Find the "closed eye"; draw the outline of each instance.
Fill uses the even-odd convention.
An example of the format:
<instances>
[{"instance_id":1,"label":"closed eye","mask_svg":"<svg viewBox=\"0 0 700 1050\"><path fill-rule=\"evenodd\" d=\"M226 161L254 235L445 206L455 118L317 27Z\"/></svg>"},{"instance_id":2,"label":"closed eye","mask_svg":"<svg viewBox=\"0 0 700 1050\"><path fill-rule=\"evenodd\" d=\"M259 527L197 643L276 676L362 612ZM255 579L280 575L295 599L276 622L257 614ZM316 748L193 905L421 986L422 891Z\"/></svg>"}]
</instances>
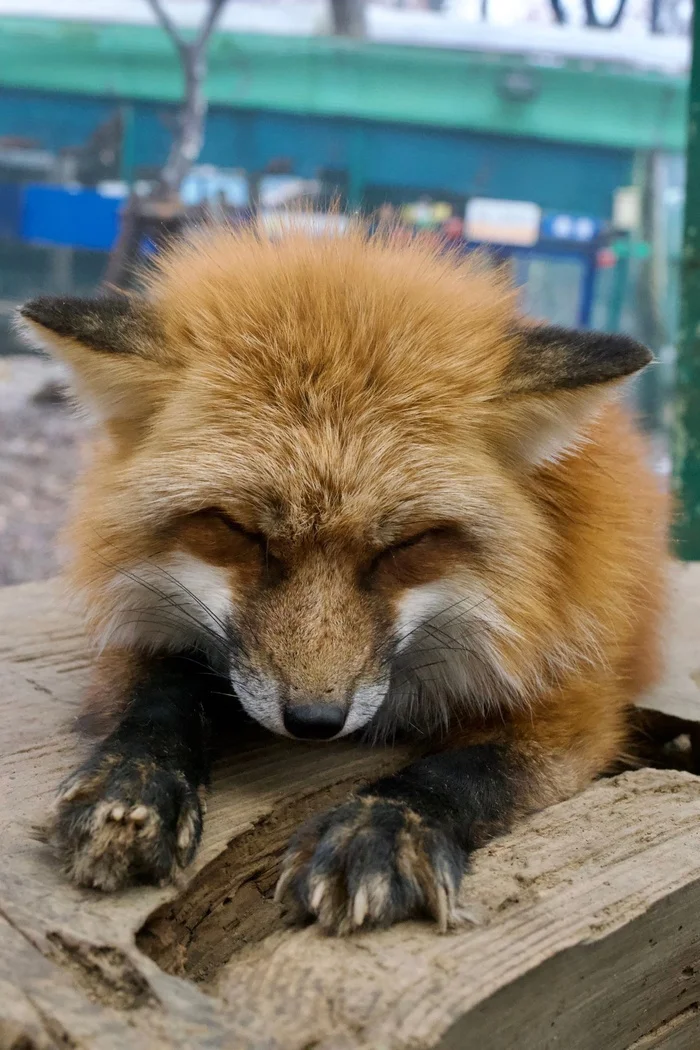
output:
<instances>
[{"instance_id":1,"label":"closed eye","mask_svg":"<svg viewBox=\"0 0 700 1050\"><path fill-rule=\"evenodd\" d=\"M231 534L242 537L250 543L254 544L258 549L263 562L266 575L266 581L268 585L276 585L286 578L286 570L282 561L270 551L268 536L261 532L249 529L219 508L209 508L205 513L225 526Z\"/></svg>"},{"instance_id":2,"label":"closed eye","mask_svg":"<svg viewBox=\"0 0 700 1050\"><path fill-rule=\"evenodd\" d=\"M205 513L221 522L229 531L245 537L251 541L262 546L267 546L267 538L263 533L248 529L219 508L209 508Z\"/></svg>"},{"instance_id":3,"label":"closed eye","mask_svg":"<svg viewBox=\"0 0 700 1050\"><path fill-rule=\"evenodd\" d=\"M392 554L415 546L428 539L444 533L444 530L436 528L430 528L392 544L384 550L383 554Z\"/></svg>"},{"instance_id":4,"label":"closed eye","mask_svg":"<svg viewBox=\"0 0 700 1050\"><path fill-rule=\"evenodd\" d=\"M432 527L423 530L394 543L388 546L376 554L373 560L373 567L376 567L387 558L395 557L403 552L416 547L422 543L433 538L438 538L447 534L447 529L439 527Z\"/></svg>"}]
</instances>

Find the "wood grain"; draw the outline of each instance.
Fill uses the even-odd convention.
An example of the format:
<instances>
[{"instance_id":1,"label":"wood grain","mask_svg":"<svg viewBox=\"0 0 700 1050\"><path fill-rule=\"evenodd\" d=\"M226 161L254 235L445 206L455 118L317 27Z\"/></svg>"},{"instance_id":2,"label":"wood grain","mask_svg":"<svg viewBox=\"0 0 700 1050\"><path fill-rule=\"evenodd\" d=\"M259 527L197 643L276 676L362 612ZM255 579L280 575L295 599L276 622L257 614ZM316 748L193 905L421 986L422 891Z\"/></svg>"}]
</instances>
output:
<instances>
[{"instance_id":1,"label":"wood grain","mask_svg":"<svg viewBox=\"0 0 700 1050\"><path fill-rule=\"evenodd\" d=\"M328 939L313 929L285 930L270 893L288 833L304 816L345 795L354 783L405 762L406 752L335 745L314 748L262 738L217 766L202 852L181 887L166 889L137 888L110 897L68 886L30 829L50 804L55 785L77 760L81 745L70 729L90 658L77 615L66 608L54 583L0 590L0 1050L220 1047L235 1050L429 1050L689 1050L700 1045L700 780L685 771L643 769L599 782L581 796L538 815L480 853L461 890L465 924L458 932L440 938L429 925L413 923L347 940ZM690 656L700 635L700 577L693 566L684 622Z\"/></svg>"}]
</instances>

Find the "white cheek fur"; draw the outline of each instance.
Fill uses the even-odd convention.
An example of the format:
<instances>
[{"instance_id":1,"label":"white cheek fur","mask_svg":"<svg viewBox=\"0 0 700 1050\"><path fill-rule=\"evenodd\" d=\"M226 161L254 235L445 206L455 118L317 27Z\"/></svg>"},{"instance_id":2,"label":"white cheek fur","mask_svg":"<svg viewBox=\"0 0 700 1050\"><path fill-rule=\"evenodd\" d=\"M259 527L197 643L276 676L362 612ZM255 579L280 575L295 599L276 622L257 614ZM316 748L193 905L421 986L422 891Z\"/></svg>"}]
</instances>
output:
<instances>
[{"instance_id":1,"label":"white cheek fur","mask_svg":"<svg viewBox=\"0 0 700 1050\"><path fill-rule=\"evenodd\" d=\"M430 731L447 725L452 713L459 708L482 713L522 696L522 683L514 680L505 665L499 650L499 639L513 635L513 631L494 601L482 592L476 582L470 588L450 581L440 581L411 589L400 600L395 619L396 654L391 690L375 724L378 737L390 733L398 726Z\"/></svg>"},{"instance_id":2,"label":"white cheek fur","mask_svg":"<svg viewBox=\"0 0 700 1050\"><path fill-rule=\"evenodd\" d=\"M358 687L352 698L345 724L338 737L343 737L365 727L377 714L387 694L389 686L389 680L380 680L379 682Z\"/></svg>"},{"instance_id":3,"label":"white cheek fur","mask_svg":"<svg viewBox=\"0 0 700 1050\"><path fill-rule=\"evenodd\" d=\"M445 583L437 582L414 587L407 591L398 604L395 626L395 634L397 641L396 652L400 653L411 647L415 637L421 627L443 610L447 610L454 602L459 602L459 598L455 596L454 588Z\"/></svg>"},{"instance_id":4,"label":"white cheek fur","mask_svg":"<svg viewBox=\"0 0 700 1050\"><path fill-rule=\"evenodd\" d=\"M241 668L230 662L228 672L231 683L240 702L246 712L259 723L272 732L285 736L291 736L284 727L279 685L267 676L252 674L249 670Z\"/></svg>"},{"instance_id":5,"label":"white cheek fur","mask_svg":"<svg viewBox=\"0 0 700 1050\"><path fill-rule=\"evenodd\" d=\"M225 571L209 564L189 553L178 551L131 566L124 574L114 577L108 593L111 615L103 634L102 643L153 650L170 649L195 644L214 651L220 648L218 641L226 637L226 628L234 609L228 576Z\"/></svg>"}]
</instances>

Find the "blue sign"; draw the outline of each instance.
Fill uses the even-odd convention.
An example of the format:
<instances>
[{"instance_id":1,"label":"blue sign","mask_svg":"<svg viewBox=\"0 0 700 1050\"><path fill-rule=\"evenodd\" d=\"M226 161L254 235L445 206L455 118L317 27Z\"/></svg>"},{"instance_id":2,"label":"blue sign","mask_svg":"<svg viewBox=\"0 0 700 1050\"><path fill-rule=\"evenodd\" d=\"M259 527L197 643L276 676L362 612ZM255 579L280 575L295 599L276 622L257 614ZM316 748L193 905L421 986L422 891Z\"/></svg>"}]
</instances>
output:
<instances>
[{"instance_id":1,"label":"blue sign","mask_svg":"<svg viewBox=\"0 0 700 1050\"><path fill-rule=\"evenodd\" d=\"M604 230L604 221L588 216L563 213L548 213L544 214L541 221L540 234L540 239L584 243L588 243L598 238Z\"/></svg>"},{"instance_id":2,"label":"blue sign","mask_svg":"<svg viewBox=\"0 0 700 1050\"><path fill-rule=\"evenodd\" d=\"M78 248L109 251L117 237L119 226L119 214L124 199L119 196L104 195L93 189L71 188L41 184L33 184L25 187L21 231L22 239L29 241Z\"/></svg>"}]
</instances>

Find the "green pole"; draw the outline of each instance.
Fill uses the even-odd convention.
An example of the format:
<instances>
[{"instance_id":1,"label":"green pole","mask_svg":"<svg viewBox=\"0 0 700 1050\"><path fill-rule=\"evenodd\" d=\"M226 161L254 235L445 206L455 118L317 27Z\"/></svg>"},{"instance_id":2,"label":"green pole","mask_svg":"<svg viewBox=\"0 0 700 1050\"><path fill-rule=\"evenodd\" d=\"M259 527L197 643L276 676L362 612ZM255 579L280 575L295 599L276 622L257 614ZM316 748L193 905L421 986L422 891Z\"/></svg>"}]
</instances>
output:
<instances>
[{"instance_id":1,"label":"green pole","mask_svg":"<svg viewBox=\"0 0 700 1050\"><path fill-rule=\"evenodd\" d=\"M700 560L700 10L696 10L693 29L693 55L690 85L685 216L685 236L682 260L681 317L677 360L673 418L672 451L674 466L674 489L676 497L676 526L677 554L684 560Z\"/></svg>"}]
</instances>

